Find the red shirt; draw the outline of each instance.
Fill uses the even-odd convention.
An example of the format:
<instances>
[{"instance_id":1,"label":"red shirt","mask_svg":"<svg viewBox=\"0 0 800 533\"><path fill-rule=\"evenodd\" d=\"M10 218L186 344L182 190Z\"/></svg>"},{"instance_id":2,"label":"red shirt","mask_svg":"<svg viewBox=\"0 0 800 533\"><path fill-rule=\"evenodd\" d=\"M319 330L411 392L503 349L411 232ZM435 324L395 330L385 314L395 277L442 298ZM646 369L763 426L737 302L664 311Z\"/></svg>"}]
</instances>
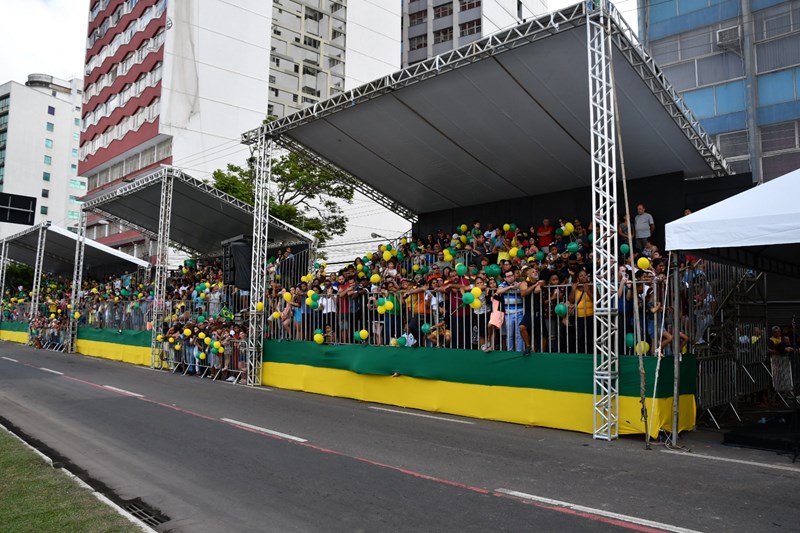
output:
<instances>
[{"instance_id":1,"label":"red shirt","mask_svg":"<svg viewBox=\"0 0 800 533\"><path fill-rule=\"evenodd\" d=\"M539 247L549 246L553 241L555 230L553 226L540 226L537 230L537 234L545 234L538 237L538 241L539 243Z\"/></svg>"}]
</instances>

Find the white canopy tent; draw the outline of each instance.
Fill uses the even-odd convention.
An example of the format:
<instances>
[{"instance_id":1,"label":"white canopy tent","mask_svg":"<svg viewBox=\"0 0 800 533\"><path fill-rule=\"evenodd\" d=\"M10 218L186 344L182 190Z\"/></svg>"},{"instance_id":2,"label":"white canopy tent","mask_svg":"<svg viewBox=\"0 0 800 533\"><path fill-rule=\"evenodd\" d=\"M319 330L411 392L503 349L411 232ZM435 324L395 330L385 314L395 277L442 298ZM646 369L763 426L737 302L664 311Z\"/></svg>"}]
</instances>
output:
<instances>
[{"instance_id":1,"label":"white canopy tent","mask_svg":"<svg viewBox=\"0 0 800 533\"><path fill-rule=\"evenodd\" d=\"M800 277L800 204L797 197L800 192L800 169L736 195L665 225L666 250L697 251L697 255L705 256L767 272Z\"/></svg>"}]
</instances>

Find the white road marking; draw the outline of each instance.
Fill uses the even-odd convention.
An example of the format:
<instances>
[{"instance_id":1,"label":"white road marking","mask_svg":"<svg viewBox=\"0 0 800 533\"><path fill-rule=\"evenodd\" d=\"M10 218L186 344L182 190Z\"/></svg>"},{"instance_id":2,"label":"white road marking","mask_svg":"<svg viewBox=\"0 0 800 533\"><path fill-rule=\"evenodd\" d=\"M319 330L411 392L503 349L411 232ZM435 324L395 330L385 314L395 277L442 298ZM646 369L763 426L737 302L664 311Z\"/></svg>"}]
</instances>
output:
<instances>
[{"instance_id":1,"label":"white road marking","mask_svg":"<svg viewBox=\"0 0 800 533\"><path fill-rule=\"evenodd\" d=\"M6 360L11 362L18 363L18 360L6 357L3 356L2 359Z\"/></svg>"},{"instance_id":2,"label":"white road marking","mask_svg":"<svg viewBox=\"0 0 800 533\"><path fill-rule=\"evenodd\" d=\"M473 425L476 424L471 421L461 420L425 414L393 409L378 407L371 406L368 408L375 410L407 415L420 417L444 421L464 424Z\"/></svg>"},{"instance_id":3,"label":"white road marking","mask_svg":"<svg viewBox=\"0 0 800 533\"><path fill-rule=\"evenodd\" d=\"M672 525L608 511L574 504L567 502L561 501L502 488L494 490L496 492L528 500L590 514L618 520L638 525L679 533L698 533L697 531Z\"/></svg>"},{"instance_id":4,"label":"white road marking","mask_svg":"<svg viewBox=\"0 0 800 533\"><path fill-rule=\"evenodd\" d=\"M740 464L780 470L784 471L788 471L800 474L800 468L774 464L729 458L700 454L683 452L672 450L660 450L664 453L696 458L706 459Z\"/></svg>"},{"instance_id":5,"label":"white road marking","mask_svg":"<svg viewBox=\"0 0 800 533\"><path fill-rule=\"evenodd\" d=\"M143 395L122 389L115 387L107 385L103 385L103 388L126 395L139 398L144 397L144 395Z\"/></svg>"},{"instance_id":6,"label":"white road marking","mask_svg":"<svg viewBox=\"0 0 800 533\"><path fill-rule=\"evenodd\" d=\"M42 367L39 369L53 374L59 375L63 375L63 373L58 371L57 371Z\"/></svg>"},{"instance_id":7,"label":"white road marking","mask_svg":"<svg viewBox=\"0 0 800 533\"><path fill-rule=\"evenodd\" d=\"M294 441L299 442L307 442L307 439L305 439L273 430L253 425L239 421L227 418L219 419L231 425L238 426L262 433L271 435Z\"/></svg>"}]
</instances>

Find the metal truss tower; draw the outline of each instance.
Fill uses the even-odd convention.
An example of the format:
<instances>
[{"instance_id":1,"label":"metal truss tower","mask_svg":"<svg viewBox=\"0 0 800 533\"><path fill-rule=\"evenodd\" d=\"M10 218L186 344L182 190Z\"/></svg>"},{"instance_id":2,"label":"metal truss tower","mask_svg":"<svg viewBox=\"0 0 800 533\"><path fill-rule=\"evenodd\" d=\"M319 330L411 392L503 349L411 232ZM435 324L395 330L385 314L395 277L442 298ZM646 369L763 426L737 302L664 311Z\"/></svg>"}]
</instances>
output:
<instances>
[{"instance_id":1,"label":"metal truss tower","mask_svg":"<svg viewBox=\"0 0 800 533\"><path fill-rule=\"evenodd\" d=\"M618 351L618 306L616 293L618 278L616 263L617 252L616 209L616 129L614 113L615 88L613 82L610 35L612 31L611 20L605 9L605 0L588 1L586 16L589 90L590 100L592 202L594 237L594 259L593 270L594 292L594 388L593 436L597 439L612 440L618 438L619 390Z\"/></svg>"},{"instance_id":2,"label":"metal truss tower","mask_svg":"<svg viewBox=\"0 0 800 533\"><path fill-rule=\"evenodd\" d=\"M47 231L49 226L49 222L42 224L39 228L35 263L34 268L34 272L31 301L31 318L36 318L39 314L39 305L41 286L41 281L46 240Z\"/></svg>"},{"instance_id":3,"label":"metal truss tower","mask_svg":"<svg viewBox=\"0 0 800 533\"><path fill-rule=\"evenodd\" d=\"M156 254L153 311L152 319L153 323L151 342L151 368L162 368L165 360L162 356L162 346L158 339L166 312L166 284L168 276L168 256L170 240L170 231L174 182L175 177L172 170L166 170L161 180L161 191Z\"/></svg>"},{"instance_id":4,"label":"metal truss tower","mask_svg":"<svg viewBox=\"0 0 800 533\"><path fill-rule=\"evenodd\" d=\"M85 235L87 220L87 214L85 210L81 209L77 235L71 298L71 307L69 311L69 340L67 348L68 353L76 353L77 345L77 335L79 319L74 318L74 314L78 309L79 298L82 282L82 278L84 263L85 241Z\"/></svg>"},{"instance_id":5,"label":"metal truss tower","mask_svg":"<svg viewBox=\"0 0 800 533\"><path fill-rule=\"evenodd\" d=\"M0 298L4 298L5 296L6 271L7 269L8 247L8 243L5 239L0 244ZM0 321L3 319L0 317Z\"/></svg>"},{"instance_id":6,"label":"metal truss tower","mask_svg":"<svg viewBox=\"0 0 800 533\"><path fill-rule=\"evenodd\" d=\"M263 304L266 292L267 274L270 185L272 165L273 140L261 135L256 146L256 168L254 188L255 197L253 230L252 263L248 336L247 343L247 385L254 386L261 385L261 375L263 352L263 343L265 327L265 310L257 308L259 301Z\"/></svg>"}]
</instances>

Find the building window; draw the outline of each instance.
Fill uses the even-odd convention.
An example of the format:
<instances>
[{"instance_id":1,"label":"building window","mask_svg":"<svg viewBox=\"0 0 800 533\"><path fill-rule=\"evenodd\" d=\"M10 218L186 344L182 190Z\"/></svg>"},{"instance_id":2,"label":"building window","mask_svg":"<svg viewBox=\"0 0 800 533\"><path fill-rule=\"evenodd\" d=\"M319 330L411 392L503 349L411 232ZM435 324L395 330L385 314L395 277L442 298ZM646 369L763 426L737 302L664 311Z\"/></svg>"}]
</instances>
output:
<instances>
[{"instance_id":1,"label":"building window","mask_svg":"<svg viewBox=\"0 0 800 533\"><path fill-rule=\"evenodd\" d=\"M74 124L75 126L79 126L81 125L81 121L80 118L74 118Z\"/></svg>"},{"instance_id":2,"label":"building window","mask_svg":"<svg viewBox=\"0 0 800 533\"><path fill-rule=\"evenodd\" d=\"M427 47L427 35L420 35L422 36L414 37L409 39L409 49L411 51Z\"/></svg>"},{"instance_id":3,"label":"building window","mask_svg":"<svg viewBox=\"0 0 800 533\"><path fill-rule=\"evenodd\" d=\"M48 207L43 205L41 206L40 207L40 213L44 215L47 215L48 213Z\"/></svg>"},{"instance_id":4,"label":"building window","mask_svg":"<svg viewBox=\"0 0 800 533\"><path fill-rule=\"evenodd\" d=\"M71 164L70 167L70 171L73 173L77 173L77 164Z\"/></svg>"},{"instance_id":5,"label":"building window","mask_svg":"<svg viewBox=\"0 0 800 533\"><path fill-rule=\"evenodd\" d=\"M47 189L42 189L41 192L41 196L44 198L49 198L49 190Z\"/></svg>"},{"instance_id":6,"label":"building window","mask_svg":"<svg viewBox=\"0 0 800 533\"><path fill-rule=\"evenodd\" d=\"M453 39L453 31L452 27L448 27L441 30L435 31L433 34L433 40L434 44L437 44L445 42L452 41Z\"/></svg>"},{"instance_id":7,"label":"building window","mask_svg":"<svg viewBox=\"0 0 800 533\"><path fill-rule=\"evenodd\" d=\"M304 36L303 41L304 44L313 48L318 49L320 46L320 41L316 39L314 39L308 36Z\"/></svg>"},{"instance_id":8,"label":"building window","mask_svg":"<svg viewBox=\"0 0 800 533\"><path fill-rule=\"evenodd\" d=\"M45 148L52 149L53 147L53 140L51 139L45 139Z\"/></svg>"},{"instance_id":9,"label":"building window","mask_svg":"<svg viewBox=\"0 0 800 533\"><path fill-rule=\"evenodd\" d=\"M459 25L460 36L462 37L474 34L481 33L481 20L477 19Z\"/></svg>"},{"instance_id":10,"label":"building window","mask_svg":"<svg viewBox=\"0 0 800 533\"><path fill-rule=\"evenodd\" d=\"M451 3L449 3L444 5L435 7L433 11L434 19L436 19L452 15L453 13L453 7Z\"/></svg>"},{"instance_id":11,"label":"building window","mask_svg":"<svg viewBox=\"0 0 800 533\"><path fill-rule=\"evenodd\" d=\"M43 172L42 178L44 182L45 181L49 182L51 178L51 174L48 172Z\"/></svg>"},{"instance_id":12,"label":"building window","mask_svg":"<svg viewBox=\"0 0 800 533\"><path fill-rule=\"evenodd\" d=\"M413 26L421 24L427 22L427 10L422 10L414 13L409 13L409 26Z\"/></svg>"},{"instance_id":13,"label":"building window","mask_svg":"<svg viewBox=\"0 0 800 533\"><path fill-rule=\"evenodd\" d=\"M52 157L47 155L45 155L43 160L45 165L52 165Z\"/></svg>"},{"instance_id":14,"label":"building window","mask_svg":"<svg viewBox=\"0 0 800 533\"><path fill-rule=\"evenodd\" d=\"M459 0L459 11L463 11L475 8L481 6L481 0Z\"/></svg>"},{"instance_id":15,"label":"building window","mask_svg":"<svg viewBox=\"0 0 800 533\"><path fill-rule=\"evenodd\" d=\"M68 211L68 218L71 220L78 220L80 217L80 212L78 211Z\"/></svg>"},{"instance_id":16,"label":"building window","mask_svg":"<svg viewBox=\"0 0 800 533\"><path fill-rule=\"evenodd\" d=\"M86 184L82 180L74 179L70 179L69 182L69 187L77 189L86 189ZM49 176L48 179L49 181Z\"/></svg>"},{"instance_id":17,"label":"building window","mask_svg":"<svg viewBox=\"0 0 800 533\"><path fill-rule=\"evenodd\" d=\"M79 132L73 132L73 139L74 141L78 141L80 140L80 136Z\"/></svg>"},{"instance_id":18,"label":"building window","mask_svg":"<svg viewBox=\"0 0 800 533\"><path fill-rule=\"evenodd\" d=\"M74 204L79 204L81 203L76 195L69 195L69 203Z\"/></svg>"},{"instance_id":19,"label":"building window","mask_svg":"<svg viewBox=\"0 0 800 533\"><path fill-rule=\"evenodd\" d=\"M280 66L280 60L278 57L274 56L272 56L270 60L276 66Z\"/></svg>"},{"instance_id":20,"label":"building window","mask_svg":"<svg viewBox=\"0 0 800 533\"><path fill-rule=\"evenodd\" d=\"M71 151L72 156L74 157L78 157L79 155L78 150L77 148L73 148Z\"/></svg>"},{"instance_id":21,"label":"building window","mask_svg":"<svg viewBox=\"0 0 800 533\"><path fill-rule=\"evenodd\" d=\"M49 132L53 132L54 130L54 124L50 122L47 122L46 125L46 130Z\"/></svg>"},{"instance_id":22,"label":"building window","mask_svg":"<svg viewBox=\"0 0 800 533\"><path fill-rule=\"evenodd\" d=\"M55 108L52 106L48 106L47 111L49 115L55 115Z\"/></svg>"}]
</instances>

